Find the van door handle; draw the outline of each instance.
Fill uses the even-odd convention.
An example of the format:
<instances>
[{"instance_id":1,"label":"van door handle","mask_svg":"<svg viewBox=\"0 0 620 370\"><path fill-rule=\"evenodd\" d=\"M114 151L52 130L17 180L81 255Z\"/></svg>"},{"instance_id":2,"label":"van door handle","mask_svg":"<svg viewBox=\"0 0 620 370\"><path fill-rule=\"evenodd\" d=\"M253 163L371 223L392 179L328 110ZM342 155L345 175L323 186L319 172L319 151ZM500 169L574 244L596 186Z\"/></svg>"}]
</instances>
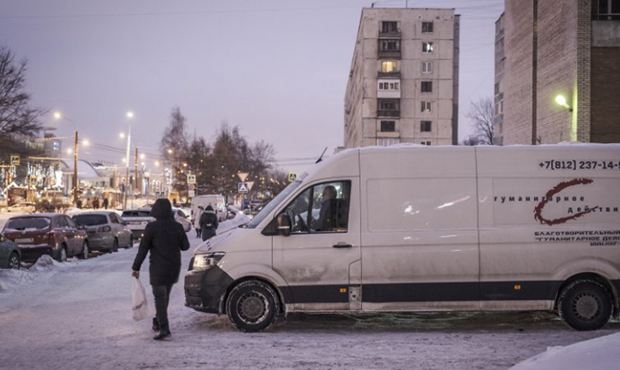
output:
<instances>
[{"instance_id":1,"label":"van door handle","mask_svg":"<svg viewBox=\"0 0 620 370\"><path fill-rule=\"evenodd\" d=\"M332 247L335 248L352 248L352 246L353 245L341 242L340 242L338 243L333 245Z\"/></svg>"}]
</instances>

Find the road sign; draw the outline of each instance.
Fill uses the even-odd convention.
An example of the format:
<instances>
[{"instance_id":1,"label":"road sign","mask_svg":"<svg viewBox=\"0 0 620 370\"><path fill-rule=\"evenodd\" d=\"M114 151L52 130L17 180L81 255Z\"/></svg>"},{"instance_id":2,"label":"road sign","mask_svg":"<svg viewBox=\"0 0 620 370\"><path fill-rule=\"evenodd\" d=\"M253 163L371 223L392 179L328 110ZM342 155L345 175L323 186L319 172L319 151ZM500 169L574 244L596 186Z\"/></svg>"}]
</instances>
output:
<instances>
[{"instance_id":1,"label":"road sign","mask_svg":"<svg viewBox=\"0 0 620 370\"><path fill-rule=\"evenodd\" d=\"M249 191L247 183L243 182L239 182L238 185L238 192L241 193L247 193Z\"/></svg>"},{"instance_id":2,"label":"road sign","mask_svg":"<svg viewBox=\"0 0 620 370\"><path fill-rule=\"evenodd\" d=\"M288 181L291 182L295 181L296 177L297 177L296 173L292 172L291 171L288 175Z\"/></svg>"},{"instance_id":3,"label":"road sign","mask_svg":"<svg viewBox=\"0 0 620 370\"><path fill-rule=\"evenodd\" d=\"M188 197L189 197L193 198L195 195L195 191L193 190L189 190L188 193Z\"/></svg>"},{"instance_id":4,"label":"road sign","mask_svg":"<svg viewBox=\"0 0 620 370\"><path fill-rule=\"evenodd\" d=\"M237 174L241 182L244 182L248 176L250 174L246 172L237 172Z\"/></svg>"},{"instance_id":5,"label":"road sign","mask_svg":"<svg viewBox=\"0 0 620 370\"><path fill-rule=\"evenodd\" d=\"M249 192L250 189L251 190L254 184L254 181L249 181L245 182L247 186Z\"/></svg>"},{"instance_id":6,"label":"road sign","mask_svg":"<svg viewBox=\"0 0 620 370\"><path fill-rule=\"evenodd\" d=\"M10 164L14 166L19 166L20 164L20 156L18 155L11 155L10 158Z\"/></svg>"},{"instance_id":7,"label":"road sign","mask_svg":"<svg viewBox=\"0 0 620 370\"><path fill-rule=\"evenodd\" d=\"M188 174L187 177L187 184L196 184L196 175L190 174Z\"/></svg>"}]
</instances>

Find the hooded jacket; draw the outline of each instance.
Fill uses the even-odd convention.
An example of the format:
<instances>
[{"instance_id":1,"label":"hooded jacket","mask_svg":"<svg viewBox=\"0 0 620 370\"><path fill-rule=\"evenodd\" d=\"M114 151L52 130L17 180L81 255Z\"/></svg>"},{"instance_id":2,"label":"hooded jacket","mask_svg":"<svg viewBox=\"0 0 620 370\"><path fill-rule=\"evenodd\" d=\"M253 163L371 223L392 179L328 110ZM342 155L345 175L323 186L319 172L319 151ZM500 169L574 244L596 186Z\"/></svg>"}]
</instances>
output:
<instances>
[{"instance_id":1,"label":"hooded jacket","mask_svg":"<svg viewBox=\"0 0 620 370\"><path fill-rule=\"evenodd\" d=\"M132 267L133 271L139 271L144 260L148 253L150 264L149 269L151 285L171 285L177 282L180 273L181 263L181 251L189 250L189 242L181 224L174 220L170 202L166 199L158 199L152 207L151 214L156 220L147 225Z\"/></svg>"}]
</instances>

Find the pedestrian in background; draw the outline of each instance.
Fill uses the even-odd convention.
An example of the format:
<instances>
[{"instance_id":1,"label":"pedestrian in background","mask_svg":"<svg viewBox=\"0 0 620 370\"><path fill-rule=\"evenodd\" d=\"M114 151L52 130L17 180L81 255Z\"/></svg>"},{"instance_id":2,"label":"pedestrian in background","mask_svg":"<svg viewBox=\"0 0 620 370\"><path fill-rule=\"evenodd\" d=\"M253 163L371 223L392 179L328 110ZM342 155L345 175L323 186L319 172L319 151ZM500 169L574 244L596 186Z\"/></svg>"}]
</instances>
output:
<instances>
[{"instance_id":1,"label":"pedestrian in background","mask_svg":"<svg viewBox=\"0 0 620 370\"><path fill-rule=\"evenodd\" d=\"M156 220L147 225L132 267L132 276L139 278L139 271L144 260L149 253L149 265L150 282L155 300L156 316L153 320L153 330L158 332L153 339L161 340L171 335L167 314L167 310L172 286L178 281L181 265L181 251L189 250L189 243L185 232L182 226L174 220L171 205L169 199L157 199L151 210L151 214Z\"/></svg>"},{"instance_id":2,"label":"pedestrian in background","mask_svg":"<svg viewBox=\"0 0 620 370\"><path fill-rule=\"evenodd\" d=\"M200 223L202 240L204 241L216 235L216 230L218 226L218 221L217 216L212 206L209 204L205 209L200 218Z\"/></svg>"}]
</instances>

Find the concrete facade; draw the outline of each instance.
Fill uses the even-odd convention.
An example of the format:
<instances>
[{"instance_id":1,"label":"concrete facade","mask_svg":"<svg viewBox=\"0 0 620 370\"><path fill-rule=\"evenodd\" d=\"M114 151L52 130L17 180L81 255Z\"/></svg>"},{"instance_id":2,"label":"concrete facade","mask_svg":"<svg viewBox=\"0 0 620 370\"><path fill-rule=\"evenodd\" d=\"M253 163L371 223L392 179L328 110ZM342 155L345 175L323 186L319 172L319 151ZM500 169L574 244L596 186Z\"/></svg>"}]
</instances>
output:
<instances>
[{"instance_id":1,"label":"concrete facade","mask_svg":"<svg viewBox=\"0 0 620 370\"><path fill-rule=\"evenodd\" d=\"M345 97L345 147L353 147L373 145L388 145L403 142L419 143L431 145L456 143L458 118L458 65L459 17L452 9L366 8L362 12Z\"/></svg>"},{"instance_id":2,"label":"concrete facade","mask_svg":"<svg viewBox=\"0 0 620 370\"><path fill-rule=\"evenodd\" d=\"M620 72L617 64L620 47L619 22L620 14L600 20L599 0L505 0L505 11L495 24L503 27L502 43L498 43L498 33L496 29L496 45L495 102L501 97L501 111L496 105L496 131L502 144L524 144L555 143L565 141L598 142L619 142L620 126L617 119L620 109L608 92L620 85ZM563 107L555 103L554 98L559 95L565 96L569 107ZM502 52L504 56L503 63L498 63L497 56ZM605 0L611 4L619 0Z\"/></svg>"}]
</instances>

